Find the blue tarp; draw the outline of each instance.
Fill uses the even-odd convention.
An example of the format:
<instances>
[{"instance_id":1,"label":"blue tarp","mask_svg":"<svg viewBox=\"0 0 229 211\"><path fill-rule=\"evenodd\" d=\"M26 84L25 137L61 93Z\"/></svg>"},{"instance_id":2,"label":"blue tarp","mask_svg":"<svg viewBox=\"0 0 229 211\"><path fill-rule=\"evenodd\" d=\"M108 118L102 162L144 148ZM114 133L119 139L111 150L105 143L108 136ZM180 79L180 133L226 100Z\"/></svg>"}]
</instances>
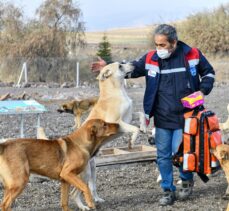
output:
<instances>
[{"instance_id":1,"label":"blue tarp","mask_svg":"<svg viewBox=\"0 0 229 211\"><path fill-rule=\"evenodd\" d=\"M9 100L5 101L0 101L0 115L3 114L18 114L35 113L42 113L46 111L47 111L45 107L36 101L34 100Z\"/></svg>"}]
</instances>

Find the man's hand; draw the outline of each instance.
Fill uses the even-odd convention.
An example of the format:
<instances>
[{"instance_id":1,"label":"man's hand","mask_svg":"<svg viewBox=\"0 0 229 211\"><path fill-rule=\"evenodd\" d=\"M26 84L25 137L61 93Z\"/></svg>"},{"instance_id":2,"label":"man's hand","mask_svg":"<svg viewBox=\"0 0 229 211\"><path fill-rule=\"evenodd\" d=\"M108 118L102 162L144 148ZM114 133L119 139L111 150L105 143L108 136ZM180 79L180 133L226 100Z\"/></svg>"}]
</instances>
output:
<instances>
[{"instance_id":1,"label":"man's hand","mask_svg":"<svg viewBox=\"0 0 229 211\"><path fill-rule=\"evenodd\" d=\"M201 91L199 91L203 98L204 100L204 93Z\"/></svg>"},{"instance_id":2,"label":"man's hand","mask_svg":"<svg viewBox=\"0 0 229 211\"><path fill-rule=\"evenodd\" d=\"M94 62L91 64L91 68L92 72L99 72L103 67L107 65L106 62L107 61L105 61L100 57L98 57L98 61Z\"/></svg>"}]
</instances>

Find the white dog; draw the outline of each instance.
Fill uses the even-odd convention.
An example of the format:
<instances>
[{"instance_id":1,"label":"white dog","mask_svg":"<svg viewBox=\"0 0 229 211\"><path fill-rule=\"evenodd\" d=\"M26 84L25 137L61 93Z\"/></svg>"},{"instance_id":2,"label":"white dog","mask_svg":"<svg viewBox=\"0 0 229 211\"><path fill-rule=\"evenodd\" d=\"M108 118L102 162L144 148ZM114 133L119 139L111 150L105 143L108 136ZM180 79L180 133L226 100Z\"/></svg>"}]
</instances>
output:
<instances>
[{"instance_id":1,"label":"white dog","mask_svg":"<svg viewBox=\"0 0 229 211\"><path fill-rule=\"evenodd\" d=\"M137 127L129 124L132 120L133 109L132 104L132 100L128 96L124 86L124 81L125 75L133 70L132 64L125 64L113 63L104 67L100 72L98 76L100 93L98 101L92 109L88 117L85 121L92 119L101 119L105 121L110 122L119 123L120 129L118 135L113 136L112 139L116 138L124 133L132 133L131 141L130 139L129 144L129 148L131 148L138 135L140 131L146 132L146 127L144 113L138 112L140 120L140 129ZM93 157L88 164L87 169L85 173L85 180L88 184L93 196L95 201L101 202L105 201L98 197L96 190L96 167L95 160ZM74 189L72 194L76 200L77 205L80 209L85 210L90 209L82 203L80 195L81 193L76 189Z\"/></svg>"}]
</instances>

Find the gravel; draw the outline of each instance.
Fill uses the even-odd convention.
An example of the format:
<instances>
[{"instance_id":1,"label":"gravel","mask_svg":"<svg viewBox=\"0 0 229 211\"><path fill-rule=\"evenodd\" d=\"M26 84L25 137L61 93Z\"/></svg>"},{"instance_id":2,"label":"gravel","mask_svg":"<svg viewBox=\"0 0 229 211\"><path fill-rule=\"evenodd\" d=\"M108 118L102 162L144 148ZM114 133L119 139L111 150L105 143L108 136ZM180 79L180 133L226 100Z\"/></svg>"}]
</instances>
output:
<instances>
[{"instance_id":1,"label":"gravel","mask_svg":"<svg viewBox=\"0 0 229 211\"><path fill-rule=\"evenodd\" d=\"M156 181L158 174L156 163L152 161L145 162L97 167L97 187L99 196L106 200L105 202L97 204L96 210L105 211L146 211L193 210L204 211L208 210L217 211L225 210L228 202L222 198L227 188L227 182L225 178L224 172L220 170L210 177L209 183L204 183L195 175L195 184L193 193L189 200L183 201L176 201L174 205L165 207L158 206L158 201L162 194L161 188ZM72 115L68 114L60 114L56 111L60 104L69 99L74 99L85 98L91 96L98 95L99 91L97 87L63 88L49 88L45 87L39 88L20 88L4 87L0 89L0 96L9 93L12 95L19 96L24 92L46 106L49 111L41 115L41 126L44 127L47 135L52 138L62 136L71 133L73 130L74 120ZM16 200L13 205L13 211L56 211L61 210L60 201L60 183L57 181L46 179L34 179L30 181L24 191ZM206 97L206 107L216 112L221 122L225 121L228 116L226 107L229 102L229 84L217 84L211 94ZM15 137L19 137L20 129L20 118L15 115L4 116L3 114L0 118L0 130L1 138ZM127 90L134 103L134 111L142 110L142 100L144 93L144 88L139 87L135 88L128 88ZM32 115L26 115L25 120L25 137L36 137L36 118ZM126 146L130 136L126 135L106 145L105 147ZM143 144L147 145L147 134L140 134L135 144ZM70 208L77 210L74 200L70 198ZM174 177L176 182L178 179L178 171L175 169ZM2 187L0 187L0 197L2 200L3 192ZM224 139L227 140L229 134L224 134ZM133 124L139 124L135 120Z\"/></svg>"}]
</instances>

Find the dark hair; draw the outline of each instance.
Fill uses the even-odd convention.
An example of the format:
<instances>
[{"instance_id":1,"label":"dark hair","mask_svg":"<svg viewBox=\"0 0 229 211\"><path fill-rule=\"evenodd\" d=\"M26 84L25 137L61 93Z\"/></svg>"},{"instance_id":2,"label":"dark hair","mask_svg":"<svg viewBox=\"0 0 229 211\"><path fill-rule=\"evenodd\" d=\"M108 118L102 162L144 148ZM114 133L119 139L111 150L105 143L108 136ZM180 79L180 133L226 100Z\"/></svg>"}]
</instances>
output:
<instances>
[{"instance_id":1,"label":"dark hair","mask_svg":"<svg viewBox=\"0 0 229 211\"><path fill-rule=\"evenodd\" d=\"M178 40L176 28L170 25L164 24L160 24L162 25L157 26L155 30L154 31L154 36L157 35L165 35L170 43L174 41L174 40Z\"/></svg>"}]
</instances>

